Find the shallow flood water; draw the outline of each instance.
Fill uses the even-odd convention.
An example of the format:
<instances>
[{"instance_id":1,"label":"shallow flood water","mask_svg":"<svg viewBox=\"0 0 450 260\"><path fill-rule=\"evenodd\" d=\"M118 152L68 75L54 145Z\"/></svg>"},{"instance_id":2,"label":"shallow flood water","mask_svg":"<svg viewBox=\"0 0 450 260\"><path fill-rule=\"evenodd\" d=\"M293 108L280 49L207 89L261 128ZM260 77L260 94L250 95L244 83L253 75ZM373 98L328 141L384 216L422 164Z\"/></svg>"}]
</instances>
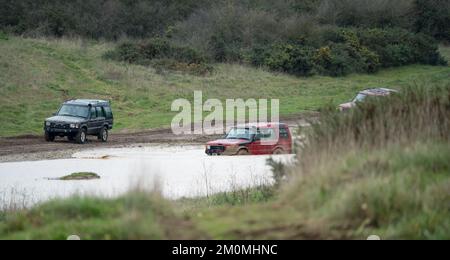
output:
<instances>
[{"instance_id":1,"label":"shallow flood water","mask_svg":"<svg viewBox=\"0 0 450 260\"><path fill-rule=\"evenodd\" d=\"M204 146L150 146L137 148L116 148L91 150L74 154L72 159L26 162L0 163L0 208L31 206L37 203L54 198L62 198L77 195L91 195L105 197L115 197L136 188L148 190L159 189L167 199L204 196L219 192L271 183L272 181L270 168L266 164L266 160L271 156L255 156L211 157L204 155ZM94 172L102 178L96 180L70 181L50 180L74 173L75 172ZM277 161L291 162L293 158L292 154L272 157Z\"/></svg>"}]
</instances>

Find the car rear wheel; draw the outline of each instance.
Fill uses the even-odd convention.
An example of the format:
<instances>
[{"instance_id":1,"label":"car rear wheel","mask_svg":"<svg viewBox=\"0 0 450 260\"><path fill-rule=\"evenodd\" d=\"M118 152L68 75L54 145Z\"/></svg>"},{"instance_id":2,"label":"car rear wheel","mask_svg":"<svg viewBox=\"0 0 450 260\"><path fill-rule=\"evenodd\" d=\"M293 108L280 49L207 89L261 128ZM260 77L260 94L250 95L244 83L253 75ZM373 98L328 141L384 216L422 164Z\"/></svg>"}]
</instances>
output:
<instances>
[{"instance_id":1,"label":"car rear wheel","mask_svg":"<svg viewBox=\"0 0 450 260\"><path fill-rule=\"evenodd\" d=\"M107 142L108 138L109 135L108 130L105 126L100 132L98 136L98 139L102 141L103 142Z\"/></svg>"},{"instance_id":2,"label":"car rear wheel","mask_svg":"<svg viewBox=\"0 0 450 260\"><path fill-rule=\"evenodd\" d=\"M55 136L52 134L46 131L45 134L45 140L48 142L53 142L55 140Z\"/></svg>"},{"instance_id":3,"label":"car rear wheel","mask_svg":"<svg viewBox=\"0 0 450 260\"><path fill-rule=\"evenodd\" d=\"M242 149L238 151L237 155L242 156L246 156L250 154L248 150L244 149Z\"/></svg>"},{"instance_id":4,"label":"car rear wheel","mask_svg":"<svg viewBox=\"0 0 450 260\"><path fill-rule=\"evenodd\" d=\"M80 144L85 144L87 140L86 128L82 128L78 133L76 137L75 136L75 141Z\"/></svg>"},{"instance_id":5,"label":"car rear wheel","mask_svg":"<svg viewBox=\"0 0 450 260\"><path fill-rule=\"evenodd\" d=\"M278 148L273 151L273 155L279 155L286 154L284 150L282 148Z\"/></svg>"}]
</instances>

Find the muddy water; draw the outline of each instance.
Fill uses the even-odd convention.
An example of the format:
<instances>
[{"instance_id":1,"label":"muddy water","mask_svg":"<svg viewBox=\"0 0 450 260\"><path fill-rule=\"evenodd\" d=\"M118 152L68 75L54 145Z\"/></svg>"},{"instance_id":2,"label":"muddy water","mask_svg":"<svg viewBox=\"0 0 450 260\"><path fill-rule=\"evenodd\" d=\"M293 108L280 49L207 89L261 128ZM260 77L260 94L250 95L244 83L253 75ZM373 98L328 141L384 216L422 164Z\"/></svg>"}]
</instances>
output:
<instances>
[{"instance_id":1,"label":"muddy water","mask_svg":"<svg viewBox=\"0 0 450 260\"><path fill-rule=\"evenodd\" d=\"M0 208L16 206L30 206L54 198L62 198L77 195L91 195L103 197L114 197L136 188L148 190L157 189L161 191L164 196L170 199L203 196L229 190L266 184L272 182L270 169L266 164L266 160L270 156L211 157L204 155L204 146L150 146L137 148L115 148L85 151L74 154L72 159L26 162L0 163ZM85 181L66 181L52 180L75 172L96 172L102 179ZM288 155L274 156L278 161L292 162L294 156Z\"/></svg>"}]
</instances>

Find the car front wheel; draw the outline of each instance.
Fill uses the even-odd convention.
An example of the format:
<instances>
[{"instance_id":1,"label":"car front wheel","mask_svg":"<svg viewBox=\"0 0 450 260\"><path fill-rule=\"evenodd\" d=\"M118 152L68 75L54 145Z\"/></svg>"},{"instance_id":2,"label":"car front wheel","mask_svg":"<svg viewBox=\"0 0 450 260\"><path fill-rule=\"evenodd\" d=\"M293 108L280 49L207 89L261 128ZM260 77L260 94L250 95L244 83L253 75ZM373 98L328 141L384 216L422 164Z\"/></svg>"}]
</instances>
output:
<instances>
[{"instance_id":1,"label":"car front wheel","mask_svg":"<svg viewBox=\"0 0 450 260\"><path fill-rule=\"evenodd\" d=\"M76 142L80 144L85 144L87 139L87 135L86 130L85 128L82 128L78 133L76 137L75 138Z\"/></svg>"},{"instance_id":2,"label":"car front wheel","mask_svg":"<svg viewBox=\"0 0 450 260\"><path fill-rule=\"evenodd\" d=\"M55 136L52 134L46 131L45 134L45 140L48 142L53 142L55 140Z\"/></svg>"},{"instance_id":3,"label":"car front wheel","mask_svg":"<svg viewBox=\"0 0 450 260\"><path fill-rule=\"evenodd\" d=\"M245 149L242 149L238 151L237 155L240 156L246 156L250 155L249 151Z\"/></svg>"}]
</instances>

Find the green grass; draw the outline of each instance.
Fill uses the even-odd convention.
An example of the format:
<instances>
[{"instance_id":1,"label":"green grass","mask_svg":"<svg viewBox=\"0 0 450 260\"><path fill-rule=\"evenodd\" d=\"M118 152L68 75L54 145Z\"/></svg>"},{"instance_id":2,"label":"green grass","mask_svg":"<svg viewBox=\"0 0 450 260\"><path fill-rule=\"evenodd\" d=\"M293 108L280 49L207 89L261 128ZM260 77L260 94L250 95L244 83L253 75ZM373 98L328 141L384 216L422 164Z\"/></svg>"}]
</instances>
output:
<instances>
[{"instance_id":1,"label":"green grass","mask_svg":"<svg viewBox=\"0 0 450 260\"><path fill-rule=\"evenodd\" d=\"M104 240L119 239L178 239L202 238L204 236L181 217L176 215L168 204L157 195L136 192L115 200L91 198L84 198L78 197L63 201L57 200L45 204L28 212L24 211L14 213L14 215L0 215L0 239L41 239L64 240L70 235L77 235L84 239L100 239Z\"/></svg>"},{"instance_id":2,"label":"green grass","mask_svg":"<svg viewBox=\"0 0 450 260\"><path fill-rule=\"evenodd\" d=\"M10 136L28 134L40 134L44 119L57 110L62 101L72 98L101 98L111 100L116 118L116 130L139 130L165 126L169 126L175 113L170 111L172 101L179 98L193 99L194 89L203 91L204 99L213 98L224 100L228 98L276 98L280 99L280 113L285 116L316 110L328 103L337 104L351 99L357 91L368 87L387 86L396 88L408 85L412 82L425 82L443 84L450 81L450 68L416 65L385 70L373 75L352 75L340 78L320 77L300 78L239 65L227 64L214 64L215 72L211 75L204 77L175 73L157 73L151 68L106 61L100 57L115 46L109 43L87 42L80 40L64 40L26 39L10 36L8 40L0 40L0 132L0 136ZM441 47L445 56L449 51L449 47Z\"/></svg>"},{"instance_id":3,"label":"green grass","mask_svg":"<svg viewBox=\"0 0 450 260\"><path fill-rule=\"evenodd\" d=\"M85 180L100 179L100 176L95 173L87 172L80 172L76 173L73 173L69 175L59 178L59 180L69 181L70 180Z\"/></svg>"}]
</instances>

